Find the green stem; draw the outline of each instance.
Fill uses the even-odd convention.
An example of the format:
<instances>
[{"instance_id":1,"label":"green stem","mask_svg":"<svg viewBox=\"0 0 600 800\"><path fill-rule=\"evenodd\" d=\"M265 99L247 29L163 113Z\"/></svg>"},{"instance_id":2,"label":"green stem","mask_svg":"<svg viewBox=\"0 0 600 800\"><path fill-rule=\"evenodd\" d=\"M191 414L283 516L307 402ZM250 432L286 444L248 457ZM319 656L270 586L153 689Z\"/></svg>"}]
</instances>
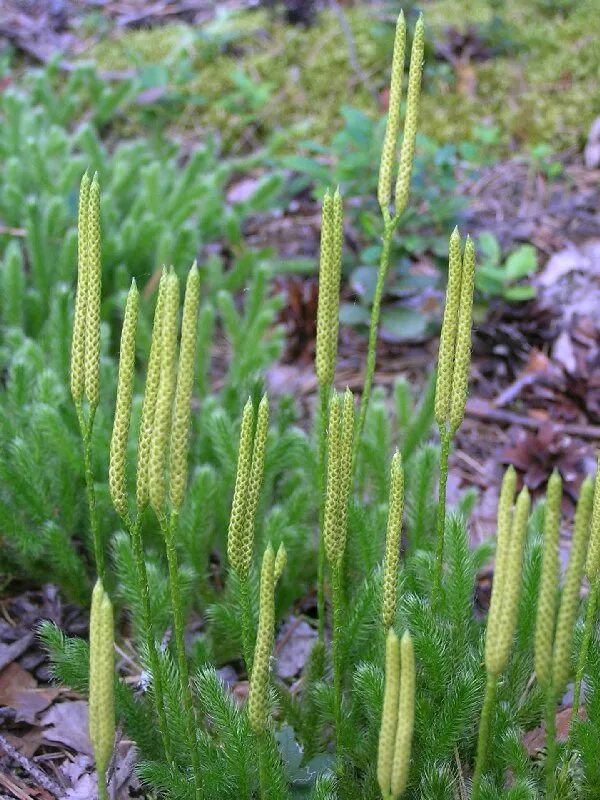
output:
<instances>
[{"instance_id":1,"label":"green stem","mask_svg":"<svg viewBox=\"0 0 600 800\"><path fill-rule=\"evenodd\" d=\"M265 738L266 734L264 732L258 735L257 746L258 750L259 774L260 800L268 800L270 793L269 789L270 783L269 776L268 757Z\"/></svg>"},{"instance_id":2,"label":"green stem","mask_svg":"<svg viewBox=\"0 0 600 800\"><path fill-rule=\"evenodd\" d=\"M170 589L174 626L175 643L181 692L185 715L187 723L188 742L191 754L195 792L197 800L202 797L202 785L200 763L195 731L195 718L189 679L189 674L185 649L183 611L179 580L179 571L178 560L175 543L175 534L179 514L173 510L169 520L164 515L160 522L165 541L168 564Z\"/></svg>"},{"instance_id":3,"label":"green stem","mask_svg":"<svg viewBox=\"0 0 600 800\"><path fill-rule=\"evenodd\" d=\"M249 588L249 581L248 576L239 578L239 593L241 618L242 638L243 655L246 666L247 674L249 680L252 672L253 654L253 618Z\"/></svg>"},{"instance_id":4,"label":"green stem","mask_svg":"<svg viewBox=\"0 0 600 800\"><path fill-rule=\"evenodd\" d=\"M318 450L319 460L319 540L317 574L317 600L318 622L318 636L320 641L324 643L325 623L325 548L323 534L326 484L327 434L329 399L331 387L320 386L319 392Z\"/></svg>"},{"instance_id":5,"label":"green stem","mask_svg":"<svg viewBox=\"0 0 600 800\"><path fill-rule=\"evenodd\" d=\"M397 223L397 217L390 219L386 219L384 228L382 249L374 296L372 304L367 355L364 382L360 405L358 423L354 447L354 463L356 460L356 455L364 427L370 396L375 368L376 356L376 348L380 316L381 304L389 262L393 234Z\"/></svg>"},{"instance_id":6,"label":"green stem","mask_svg":"<svg viewBox=\"0 0 600 800\"><path fill-rule=\"evenodd\" d=\"M332 597L333 619L332 645L333 679L334 687L335 721L338 764L340 770L343 763L342 708L343 696L343 667L341 655L340 641L343 625L342 591L341 582L341 565L332 567L331 573L332 581Z\"/></svg>"},{"instance_id":7,"label":"green stem","mask_svg":"<svg viewBox=\"0 0 600 800\"><path fill-rule=\"evenodd\" d=\"M109 800L109 798L106 780L106 770L100 770L97 765L97 776L98 796L98 800Z\"/></svg>"},{"instance_id":8,"label":"green stem","mask_svg":"<svg viewBox=\"0 0 600 800\"><path fill-rule=\"evenodd\" d=\"M87 423L84 417L82 404L78 403L76 407L83 444L84 462L84 470L91 531L92 535L96 572L98 577L104 584L105 578L105 567L104 554L99 530L93 472L92 455L92 433L96 408L90 408Z\"/></svg>"},{"instance_id":9,"label":"green stem","mask_svg":"<svg viewBox=\"0 0 600 800\"><path fill-rule=\"evenodd\" d=\"M546 737L546 762L545 766L546 780L546 796L545 800L553 800L555 795L556 783L556 767L558 750L556 736L556 693L553 686L550 686L547 692L545 715Z\"/></svg>"},{"instance_id":10,"label":"green stem","mask_svg":"<svg viewBox=\"0 0 600 800\"><path fill-rule=\"evenodd\" d=\"M577 719L581 694L581 689L588 653L589 647L597 612L600 590L600 577L596 577L590 588L582 641L578 659L573 697L570 727L572 730L575 719Z\"/></svg>"},{"instance_id":11,"label":"green stem","mask_svg":"<svg viewBox=\"0 0 600 800\"><path fill-rule=\"evenodd\" d=\"M497 676L488 673L487 679L485 696L480 719L476 764L472 784L472 789L471 800L478 800L483 773L486 765L489 744L492 709L495 701L497 689Z\"/></svg>"},{"instance_id":12,"label":"green stem","mask_svg":"<svg viewBox=\"0 0 600 800\"><path fill-rule=\"evenodd\" d=\"M169 763L173 762L170 737L165 708L164 691L157 647L153 632L149 587L141 533L141 514L138 513L136 521L128 526L130 534L135 562L138 582L138 593L141 599L143 634L148 652L153 684L155 705L158 718L160 731L166 758Z\"/></svg>"},{"instance_id":13,"label":"green stem","mask_svg":"<svg viewBox=\"0 0 600 800\"><path fill-rule=\"evenodd\" d=\"M441 429L440 432L440 456L439 485L436 528L436 552L435 571L433 585L433 596L434 604L440 598L443 570L444 543L445 531L446 505L446 495L448 472L448 465L449 455L452 439L452 435L449 431Z\"/></svg>"}]
</instances>

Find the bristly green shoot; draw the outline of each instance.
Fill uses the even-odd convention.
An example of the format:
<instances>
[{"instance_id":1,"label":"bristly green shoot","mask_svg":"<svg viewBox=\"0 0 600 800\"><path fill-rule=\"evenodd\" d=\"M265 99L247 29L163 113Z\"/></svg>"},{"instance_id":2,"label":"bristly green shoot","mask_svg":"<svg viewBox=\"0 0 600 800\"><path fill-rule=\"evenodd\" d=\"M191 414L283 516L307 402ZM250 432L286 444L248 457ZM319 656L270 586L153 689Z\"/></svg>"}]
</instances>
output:
<instances>
[{"instance_id":1,"label":"bristly green shoot","mask_svg":"<svg viewBox=\"0 0 600 800\"><path fill-rule=\"evenodd\" d=\"M258 741L260 796L265 800L271 796L269 785L268 743L266 739L270 736L269 725L269 696L270 668L275 632L275 588L285 566L286 560L286 550L281 544L276 556L270 543L269 543L263 556L260 585L259 619L247 707L250 726Z\"/></svg>"},{"instance_id":2,"label":"bristly green shoot","mask_svg":"<svg viewBox=\"0 0 600 800\"><path fill-rule=\"evenodd\" d=\"M107 772L113 750L115 734L114 673L114 637L112 604L99 579L93 590L90 623L89 692L89 733L95 756L97 773L99 800L108 800L106 781Z\"/></svg>"},{"instance_id":3,"label":"bristly green shoot","mask_svg":"<svg viewBox=\"0 0 600 800\"><path fill-rule=\"evenodd\" d=\"M100 323L101 287L100 194L97 173L90 183L87 171L81 180L78 215L78 277L71 354L71 391L77 412L84 453L84 468L90 523L96 572L101 581L105 576L105 562L103 545L101 541L96 506L91 445L95 414L99 399ZM87 416L84 410L84 399L87 399Z\"/></svg>"},{"instance_id":4,"label":"bristly green shoot","mask_svg":"<svg viewBox=\"0 0 600 800\"><path fill-rule=\"evenodd\" d=\"M195 263L188 278L182 326L181 351L178 368L179 282L172 267L167 271L160 315L159 375L157 388L151 387L155 397L147 467L148 498L159 522L164 539L167 558L175 643L180 691L186 722L187 743L191 754L195 797L199 800L203 795L201 770L196 732L196 723L185 647L183 610L176 540L180 505L186 481L189 411L186 407L191 401L192 380L195 364L195 337L199 299L199 279ZM167 505L167 496L171 501L170 514ZM174 477L175 481L171 488L170 479ZM172 440L174 425L176 440ZM138 473L138 491L140 477Z\"/></svg>"},{"instance_id":5,"label":"bristly green shoot","mask_svg":"<svg viewBox=\"0 0 600 800\"><path fill-rule=\"evenodd\" d=\"M332 637L334 689L338 759L338 768L343 769L342 748L342 710L343 694L342 683L343 679L340 649L340 640L343 630L342 599L343 595L342 578L342 564L346 546L348 506L352 485L352 462L354 427L354 401L352 393L347 389L342 402L337 394L333 394L330 405L327 457L327 478L323 534L325 551L330 568L332 595L333 627Z\"/></svg>"},{"instance_id":6,"label":"bristly green shoot","mask_svg":"<svg viewBox=\"0 0 600 800\"><path fill-rule=\"evenodd\" d=\"M436 533L437 541L433 591L434 602L438 600L442 580L446 509L446 491L449 456L452 440L464 417L467 396L471 354L471 335L475 264L474 244L468 236L461 256L460 236L456 227L449 242L449 277L441 336L436 384L435 415L440 434L440 470Z\"/></svg>"},{"instance_id":7,"label":"bristly green shoot","mask_svg":"<svg viewBox=\"0 0 600 800\"><path fill-rule=\"evenodd\" d=\"M535 672L538 683L546 690L550 687L552 674L552 654L554 641L560 572L559 549L562 491L562 481L559 473L555 469L547 485L544 531L544 545L541 578L537 610L534 651Z\"/></svg>"},{"instance_id":8,"label":"bristly green shoot","mask_svg":"<svg viewBox=\"0 0 600 800\"><path fill-rule=\"evenodd\" d=\"M333 196L327 191L323 200L319 276L319 287L315 360L317 379L319 391L319 413L317 423L317 435L319 454L319 489L321 498L317 587L318 597L318 622L320 638L323 642L325 619L325 605L324 578L325 556L323 534L326 452L326 432L329 409L329 402L335 371L337 356L340 286L343 240L343 205L339 187Z\"/></svg>"},{"instance_id":9,"label":"bristly green shoot","mask_svg":"<svg viewBox=\"0 0 600 800\"><path fill-rule=\"evenodd\" d=\"M149 501L148 476L148 469L156 409L161 367L161 345L165 297L168 275L166 268L163 268L160 280L153 324L150 353L148 362L138 439L138 449L136 483L136 502L138 514L143 512Z\"/></svg>"},{"instance_id":10,"label":"bristly green shoot","mask_svg":"<svg viewBox=\"0 0 600 800\"><path fill-rule=\"evenodd\" d=\"M72 396L76 405L80 405L83 401L85 385L85 330L87 310L87 289L88 277L87 254L87 227L90 179L86 170L81 181L78 214L78 263L77 286L75 305L72 341L70 378Z\"/></svg>"},{"instance_id":11,"label":"bristly green shoot","mask_svg":"<svg viewBox=\"0 0 600 800\"><path fill-rule=\"evenodd\" d=\"M261 400L256 417L251 397L244 407L240 432L236 478L229 521L227 548L228 558L231 568L237 576L239 585L243 653L248 675L252 672L253 631L253 616L251 604L249 577L253 556L256 516L263 479L269 416L269 406L266 394Z\"/></svg>"},{"instance_id":12,"label":"bristly green shoot","mask_svg":"<svg viewBox=\"0 0 600 800\"><path fill-rule=\"evenodd\" d=\"M97 174L95 174L89 188L87 224L85 237L87 284L86 303L85 344L85 392L88 402L90 419L92 419L99 401L100 332L101 286L102 276L101 253L100 206L100 191Z\"/></svg>"},{"instance_id":13,"label":"bristly green shoot","mask_svg":"<svg viewBox=\"0 0 600 800\"><path fill-rule=\"evenodd\" d=\"M414 722L415 692L415 684L416 678L413 645L410 634L406 630L400 642L391 628L387 634L386 649L384 697L378 751L377 778L383 800L394 800L403 793L408 783Z\"/></svg>"},{"instance_id":14,"label":"bristly green shoot","mask_svg":"<svg viewBox=\"0 0 600 800\"><path fill-rule=\"evenodd\" d=\"M173 414L173 404L175 395L177 375L177 341L179 314L179 281L172 268L167 275L162 316L160 355L160 377L157 392L148 466L148 487L150 504L159 520L164 519L166 514L167 477L166 472Z\"/></svg>"},{"instance_id":15,"label":"bristly green shoot","mask_svg":"<svg viewBox=\"0 0 600 800\"><path fill-rule=\"evenodd\" d=\"M196 262L194 262L188 274L183 310L180 347L169 449L169 483L171 508L178 511L181 509L187 484L188 466L188 446L191 410L191 400L195 374L197 333L200 298L200 278Z\"/></svg>"},{"instance_id":16,"label":"bristly green shoot","mask_svg":"<svg viewBox=\"0 0 600 800\"><path fill-rule=\"evenodd\" d=\"M391 780L398 716L398 704L400 684L400 641L391 627L387 635L386 646L384 696L378 750L377 779L383 798L389 797L391 790Z\"/></svg>"},{"instance_id":17,"label":"bristly green shoot","mask_svg":"<svg viewBox=\"0 0 600 800\"><path fill-rule=\"evenodd\" d=\"M138 440L137 466L135 499L136 503L136 516L127 526L130 534L135 566L138 591L141 603L143 632L153 683L153 693L159 729L167 762L171 763L173 759L170 732L167 721L162 672L159 660L157 643L154 638L148 579L141 530L142 517L149 500L148 481L148 467L157 395L160 376L160 352L165 291L167 280L167 270L163 269L158 289L151 343Z\"/></svg>"},{"instance_id":18,"label":"bristly green shoot","mask_svg":"<svg viewBox=\"0 0 600 800\"><path fill-rule=\"evenodd\" d=\"M526 487L519 493L513 512L512 507L516 481L515 471L511 466L505 474L498 509L498 523L496 568L486 634L485 651L485 663L487 675L486 690L480 720L476 762L472 786L472 800L478 800L481 788L481 782L486 765L489 745L491 721L499 675L506 669L510 655L517 623L522 574L523 553L530 507L530 497Z\"/></svg>"},{"instance_id":19,"label":"bristly green shoot","mask_svg":"<svg viewBox=\"0 0 600 800\"><path fill-rule=\"evenodd\" d=\"M382 248L375 290L372 304L365 374L356 435L354 461L363 432L375 368L376 350L382 296L389 264L393 234L408 203L419 111L424 52L424 23L421 15L416 23L411 54L404 131L395 190L394 211L390 214L391 188L399 128L399 118L406 32L403 13L398 18L394 51L388 119L381 160L378 193L384 224Z\"/></svg>"},{"instance_id":20,"label":"bristly green shoot","mask_svg":"<svg viewBox=\"0 0 600 800\"><path fill-rule=\"evenodd\" d=\"M404 506L404 472L400 452L396 451L392 459L391 468L388 517L383 574L382 599L382 621L385 632L389 630L395 621L397 604L398 572L400 552L402 518Z\"/></svg>"},{"instance_id":21,"label":"bristly green shoot","mask_svg":"<svg viewBox=\"0 0 600 800\"><path fill-rule=\"evenodd\" d=\"M556 796L556 768L558 753L556 734L556 704L564 691L571 672L574 629L579 607L581 585L585 569L594 495L594 485L589 475L582 483L576 509L570 555L557 617L552 656L551 682L546 691L546 748L547 754L545 767L546 787L546 797L551 800Z\"/></svg>"},{"instance_id":22,"label":"bristly green shoot","mask_svg":"<svg viewBox=\"0 0 600 800\"><path fill-rule=\"evenodd\" d=\"M571 731L578 714L583 678L588 656L591 638L596 620L600 596L600 462L599 460L596 473L592 511L590 520L589 543L585 571L589 584L589 590L583 634L577 662L571 717Z\"/></svg>"},{"instance_id":23,"label":"bristly green shoot","mask_svg":"<svg viewBox=\"0 0 600 800\"><path fill-rule=\"evenodd\" d=\"M391 780L391 798L398 798L404 791L408 782L410 767L415 710L416 671L412 639L408 631L405 631L400 644L401 658L400 683L398 706L398 715Z\"/></svg>"},{"instance_id":24,"label":"bristly green shoot","mask_svg":"<svg viewBox=\"0 0 600 800\"><path fill-rule=\"evenodd\" d=\"M135 362L135 350L139 296L134 278L127 299L121 338L116 404L110 450L109 475L109 487L112 501L116 511L123 520L129 520L129 509L126 473L126 463L132 403Z\"/></svg>"}]
</instances>

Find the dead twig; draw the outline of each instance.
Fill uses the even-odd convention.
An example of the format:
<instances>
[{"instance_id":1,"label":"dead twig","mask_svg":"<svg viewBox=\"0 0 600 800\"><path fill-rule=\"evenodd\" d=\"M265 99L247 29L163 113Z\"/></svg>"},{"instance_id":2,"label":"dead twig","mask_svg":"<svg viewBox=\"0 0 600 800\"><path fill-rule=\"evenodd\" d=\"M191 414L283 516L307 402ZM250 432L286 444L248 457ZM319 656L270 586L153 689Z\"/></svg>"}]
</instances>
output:
<instances>
[{"instance_id":1,"label":"dead twig","mask_svg":"<svg viewBox=\"0 0 600 800\"><path fill-rule=\"evenodd\" d=\"M368 75L363 69L359 60L354 35L345 13L336 0L329 0L330 7L337 18L347 43L349 61L352 69L358 79L365 87L372 97L376 105L378 102L378 94Z\"/></svg>"},{"instance_id":2,"label":"dead twig","mask_svg":"<svg viewBox=\"0 0 600 800\"><path fill-rule=\"evenodd\" d=\"M543 425L547 424L548 420L522 415L516 413L495 408L479 398L472 398L467 401L466 416L485 421L508 425L517 425L529 430L537 431L541 429ZM600 438L600 426L577 424L564 424L552 422L557 432L585 439L595 440Z\"/></svg>"},{"instance_id":3,"label":"dead twig","mask_svg":"<svg viewBox=\"0 0 600 800\"><path fill-rule=\"evenodd\" d=\"M18 751L0 734L0 746L13 761L17 764L32 778L43 788L58 798L62 795L62 790L45 772L29 759ZM9 790L14 791L12 787L6 786Z\"/></svg>"}]
</instances>

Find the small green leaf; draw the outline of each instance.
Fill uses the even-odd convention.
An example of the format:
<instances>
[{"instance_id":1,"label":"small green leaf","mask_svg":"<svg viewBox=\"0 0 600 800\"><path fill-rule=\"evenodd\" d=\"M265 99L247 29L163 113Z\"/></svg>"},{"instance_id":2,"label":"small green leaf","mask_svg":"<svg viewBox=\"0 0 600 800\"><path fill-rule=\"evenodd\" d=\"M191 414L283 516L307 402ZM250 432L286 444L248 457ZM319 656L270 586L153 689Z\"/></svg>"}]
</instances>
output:
<instances>
[{"instance_id":1,"label":"small green leaf","mask_svg":"<svg viewBox=\"0 0 600 800\"><path fill-rule=\"evenodd\" d=\"M533 299L536 295L536 288L528 284L523 285L517 285L506 288L503 293L504 298L509 301L517 302L521 302Z\"/></svg>"},{"instance_id":2,"label":"small green leaf","mask_svg":"<svg viewBox=\"0 0 600 800\"><path fill-rule=\"evenodd\" d=\"M531 245L523 245L511 254L507 259L504 267L506 272L506 276L509 281L513 281L521 279L534 273L537 268L537 258L535 248Z\"/></svg>"},{"instance_id":3,"label":"small green leaf","mask_svg":"<svg viewBox=\"0 0 600 800\"><path fill-rule=\"evenodd\" d=\"M396 339L411 339L420 338L425 335L427 329L428 319L423 313L414 309L402 307L397 307L384 310L381 316L381 323L382 329Z\"/></svg>"},{"instance_id":4,"label":"small green leaf","mask_svg":"<svg viewBox=\"0 0 600 800\"><path fill-rule=\"evenodd\" d=\"M368 266L360 266L352 272L350 280L351 287L356 294L360 296L361 300L370 304L374 297L377 280L377 275L378 271L376 267Z\"/></svg>"},{"instance_id":5,"label":"small green leaf","mask_svg":"<svg viewBox=\"0 0 600 800\"><path fill-rule=\"evenodd\" d=\"M475 275L475 286L478 291L485 294L494 295L501 295L504 287L504 273L500 268L488 266L482 266L477 269Z\"/></svg>"},{"instance_id":6,"label":"small green leaf","mask_svg":"<svg viewBox=\"0 0 600 800\"><path fill-rule=\"evenodd\" d=\"M478 254L481 260L494 266L498 265L500 261L501 251L499 243L496 237L490 232L487 231L480 234L477 239L477 248Z\"/></svg>"},{"instance_id":7,"label":"small green leaf","mask_svg":"<svg viewBox=\"0 0 600 800\"><path fill-rule=\"evenodd\" d=\"M367 308L357 303L344 303L340 306L339 317L340 324L355 325L369 325L370 318L370 314Z\"/></svg>"}]
</instances>

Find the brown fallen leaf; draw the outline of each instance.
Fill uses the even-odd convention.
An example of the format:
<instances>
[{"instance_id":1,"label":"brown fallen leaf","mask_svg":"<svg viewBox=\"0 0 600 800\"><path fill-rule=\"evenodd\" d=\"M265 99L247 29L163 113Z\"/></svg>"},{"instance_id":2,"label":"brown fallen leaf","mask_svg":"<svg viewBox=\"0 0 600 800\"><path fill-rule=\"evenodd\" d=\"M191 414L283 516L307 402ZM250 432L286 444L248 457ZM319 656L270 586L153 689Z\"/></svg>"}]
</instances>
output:
<instances>
[{"instance_id":1,"label":"brown fallen leaf","mask_svg":"<svg viewBox=\"0 0 600 800\"><path fill-rule=\"evenodd\" d=\"M15 661L24 652L34 640L34 633L28 633L10 645L0 644L0 671L8 665Z\"/></svg>"},{"instance_id":2,"label":"brown fallen leaf","mask_svg":"<svg viewBox=\"0 0 600 800\"><path fill-rule=\"evenodd\" d=\"M316 631L304 620L292 616L282 627L276 644L277 660L277 674L282 678L291 678L301 673L317 636Z\"/></svg>"},{"instance_id":3,"label":"brown fallen leaf","mask_svg":"<svg viewBox=\"0 0 600 800\"><path fill-rule=\"evenodd\" d=\"M56 703L41 717L40 724L45 727L44 734L44 740L50 743L63 745L80 754L93 755L93 751L88 732L88 702L79 700Z\"/></svg>"},{"instance_id":4,"label":"brown fallen leaf","mask_svg":"<svg viewBox=\"0 0 600 800\"><path fill-rule=\"evenodd\" d=\"M0 674L0 705L7 706L17 709L19 698L22 693L31 689L37 688L37 681L31 674L23 669L14 661L6 667Z\"/></svg>"},{"instance_id":5,"label":"brown fallen leaf","mask_svg":"<svg viewBox=\"0 0 600 800\"><path fill-rule=\"evenodd\" d=\"M62 692L58 687L47 687L45 688L33 688L19 693L16 699L16 703L14 707L16 711L15 722L24 722L33 725L37 724L37 719L39 714L47 709Z\"/></svg>"},{"instance_id":6,"label":"brown fallen leaf","mask_svg":"<svg viewBox=\"0 0 600 800\"><path fill-rule=\"evenodd\" d=\"M5 733L4 737L17 751L28 759L32 759L37 752L41 745L43 737L40 728L31 728L22 735L18 735L10 733Z\"/></svg>"},{"instance_id":7,"label":"brown fallen leaf","mask_svg":"<svg viewBox=\"0 0 600 800\"><path fill-rule=\"evenodd\" d=\"M546 734L545 723L526 733L523 739L523 743L529 755L534 757L545 745ZM571 705L558 711L556 715L556 733L557 741L562 742L567 740L568 736L572 710ZM580 707L579 712L580 719L586 719L585 707Z\"/></svg>"}]
</instances>

